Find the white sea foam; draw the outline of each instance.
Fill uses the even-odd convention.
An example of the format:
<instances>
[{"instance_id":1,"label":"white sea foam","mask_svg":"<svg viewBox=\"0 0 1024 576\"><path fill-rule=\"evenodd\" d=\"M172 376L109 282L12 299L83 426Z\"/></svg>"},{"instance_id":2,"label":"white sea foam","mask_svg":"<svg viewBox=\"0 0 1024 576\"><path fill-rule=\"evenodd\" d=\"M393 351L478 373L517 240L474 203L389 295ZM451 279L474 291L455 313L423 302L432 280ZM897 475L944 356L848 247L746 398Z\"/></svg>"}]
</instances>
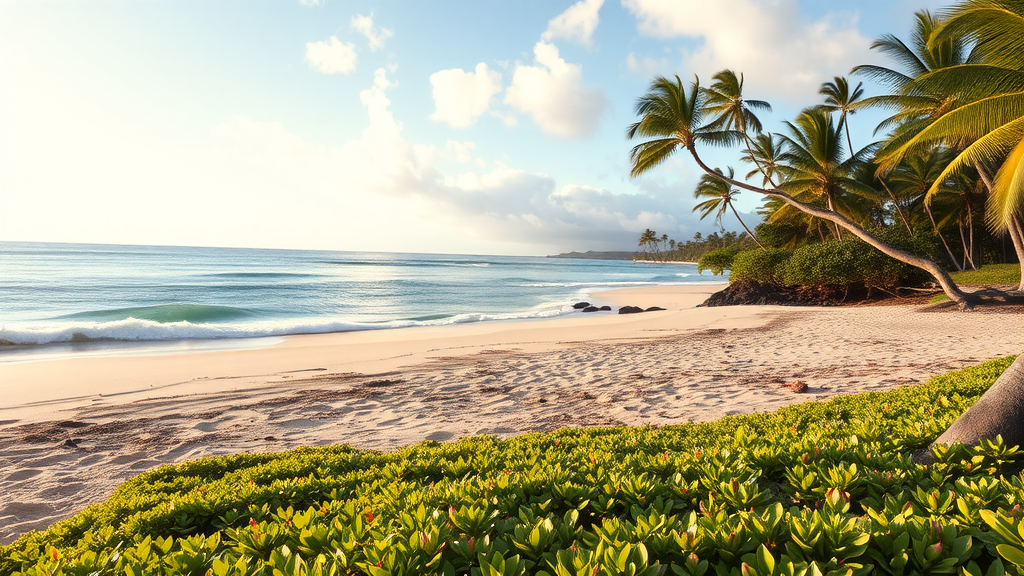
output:
<instances>
[{"instance_id":1,"label":"white sea foam","mask_svg":"<svg viewBox=\"0 0 1024 576\"><path fill-rule=\"evenodd\" d=\"M546 304L523 311L504 313L470 313L423 321L403 320L375 323L313 319L212 323L193 323L185 321L164 323L133 318L106 322L90 322L80 321L40 324L28 324L0 327L0 340L16 344L42 344L64 342L83 342L107 340L130 341L248 338L300 334L341 332L421 326L456 324L484 321L553 317L570 311L571 307L565 304Z\"/></svg>"}]
</instances>

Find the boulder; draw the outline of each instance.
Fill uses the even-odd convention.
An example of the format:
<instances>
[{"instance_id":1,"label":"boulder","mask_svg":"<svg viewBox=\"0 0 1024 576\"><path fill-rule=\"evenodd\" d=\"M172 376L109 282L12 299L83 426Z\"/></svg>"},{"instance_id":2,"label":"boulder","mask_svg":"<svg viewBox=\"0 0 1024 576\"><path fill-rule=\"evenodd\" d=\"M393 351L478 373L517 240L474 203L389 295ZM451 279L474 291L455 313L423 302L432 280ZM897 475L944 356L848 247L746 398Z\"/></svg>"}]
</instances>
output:
<instances>
[{"instance_id":1,"label":"boulder","mask_svg":"<svg viewBox=\"0 0 1024 576\"><path fill-rule=\"evenodd\" d=\"M573 309L584 309L592 305L588 302L578 302L572 305Z\"/></svg>"},{"instance_id":2,"label":"boulder","mask_svg":"<svg viewBox=\"0 0 1024 576\"><path fill-rule=\"evenodd\" d=\"M582 309L583 312L595 312L600 310L601 309L595 306L588 306Z\"/></svg>"},{"instance_id":3,"label":"boulder","mask_svg":"<svg viewBox=\"0 0 1024 576\"><path fill-rule=\"evenodd\" d=\"M624 306L619 308L618 313L621 314L628 314L641 313L645 311L642 308L634 306Z\"/></svg>"},{"instance_id":4,"label":"boulder","mask_svg":"<svg viewBox=\"0 0 1024 576\"><path fill-rule=\"evenodd\" d=\"M600 312L601 311L611 311L612 308L610 306L606 305L599 307Z\"/></svg>"},{"instance_id":5,"label":"boulder","mask_svg":"<svg viewBox=\"0 0 1024 576\"><path fill-rule=\"evenodd\" d=\"M663 311L667 309L661 307L655 306L646 309L645 312L659 311Z\"/></svg>"}]
</instances>

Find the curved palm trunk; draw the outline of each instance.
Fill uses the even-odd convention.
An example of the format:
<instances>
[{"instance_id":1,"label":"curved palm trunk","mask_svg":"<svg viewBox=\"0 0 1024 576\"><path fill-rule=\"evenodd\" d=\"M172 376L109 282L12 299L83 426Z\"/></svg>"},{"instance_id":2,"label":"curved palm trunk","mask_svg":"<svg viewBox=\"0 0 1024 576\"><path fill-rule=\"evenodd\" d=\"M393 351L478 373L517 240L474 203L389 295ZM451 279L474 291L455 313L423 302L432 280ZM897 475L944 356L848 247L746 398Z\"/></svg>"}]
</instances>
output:
<instances>
[{"instance_id":1,"label":"curved palm trunk","mask_svg":"<svg viewBox=\"0 0 1024 576\"><path fill-rule=\"evenodd\" d=\"M799 201L787 194L778 190L766 190L738 181L718 175L722 179L739 188L779 199L805 213L831 222L844 228L874 248L897 260L926 271L939 283L945 294L963 310L974 308L969 298L956 284L945 270L931 260L891 246L879 240L857 224L837 212L822 209ZM692 144L687 147L700 167L710 174L717 174L702 161Z\"/></svg>"},{"instance_id":2,"label":"curved palm trunk","mask_svg":"<svg viewBox=\"0 0 1024 576\"><path fill-rule=\"evenodd\" d=\"M1009 231L1019 263L1024 267L1024 233L1020 217L1014 214L1012 224L1009 228ZM1018 286L1018 291L1024 291L1024 274L1022 274L1020 282Z\"/></svg>"},{"instance_id":3,"label":"curved palm trunk","mask_svg":"<svg viewBox=\"0 0 1024 576\"><path fill-rule=\"evenodd\" d=\"M1024 355L1022 353L979 400L947 429L934 443L941 444L959 443L970 445L976 444L982 439L993 439L1000 434L1007 446L1024 445Z\"/></svg>"},{"instance_id":4,"label":"curved palm trunk","mask_svg":"<svg viewBox=\"0 0 1024 576\"><path fill-rule=\"evenodd\" d=\"M747 233L755 242L758 246L763 249L764 247L752 232L742 220L739 215L734 206L729 201L728 205L741 225Z\"/></svg>"}]
</instances>

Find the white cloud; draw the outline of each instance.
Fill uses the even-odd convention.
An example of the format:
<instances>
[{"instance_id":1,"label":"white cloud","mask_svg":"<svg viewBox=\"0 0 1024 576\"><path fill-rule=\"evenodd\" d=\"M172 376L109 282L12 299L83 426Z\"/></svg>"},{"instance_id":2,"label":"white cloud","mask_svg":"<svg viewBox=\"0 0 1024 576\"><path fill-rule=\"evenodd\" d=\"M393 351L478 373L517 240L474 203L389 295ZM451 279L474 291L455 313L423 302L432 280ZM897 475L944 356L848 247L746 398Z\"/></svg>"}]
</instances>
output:
<instances>
[{"instance_id":1,"label":"white cloud","mask_svg":"<svg viewBox=\"0 0 1024 576\"><path fill-rule=\"evenodd\" d=\"M638 57L634 52L630 52L627 57L626 64L630 73L645 76L652 76L657 75L668 76L675 66L666 58Z\"/></svg>"},{"instance_id":2,"label":"white cloud","mask_svg":"<svg viewBox=\"0 0 1024 576\"><path fill-rule=\"evenodd\" d=\"M472 161L474 159L473 155L476 149L476 144L468 141L463 141L447 140L445 148L448 153L455 161L463 163Z\"/></svg>"},{"instance_id":3,"label":"white cloud","mask_svg":"<svg viewBox=\"0 0 1024 576\"><path fill-rule=\"evenodd\" d=\"M349 74L355 71L357 59L355 47L352 43L343 43L335 36L331 36L328 40L315 42L306 44L306 60L316 70L325 74Z\"/></svg>"},{"instance_id":4,"label":"white cloud","mask_svg":"<svg viewBox=\"0 0 1024 576\"><path fill-rule=\"evenodd\" d=\"M298 0L300 5L306 7L319 7L324 5L324 0Z\"/></svg>"},{"instance_id":5,"label":"white cloud","mask_svg":"<svg viewBox=\"0 0 1024 576\"><path fill-rule=\"evenodd\" d=\"M838 75L848 74L851 67L870 58L869 40L859 33L856 13L832 13L814 22L802 15L797 0L622 0L623 5L636 17L638 30L641 34L662 39L679 38L701 39L701 45L693 50L683 50L683 65L687 74L697 73L703 80L721 69L730 68L746 74L748 92L752 97L779 96L803 103L815 95L820 83Z\"/></svg>"},{"instance_id":6,"label":"white cloud","mask_svg":"<svg viewBox=\"0 0 1024 576\"><path fill-rule=\"evenodd\" d=\"M560 57L557 47L542 40L533 47L536 66L518 64L513 75L512 83L507 92L505 102L517 110L530 116L539 127L546 132L566 138L582 138L590 136L595 130L607 102L602 90L582 85L582 66L568 63Z\"/></svg>"},{"instance_id":7,"label":"white cloud","mask_svg":"<svg viewBox=\"0 0 1024 576\"><path fill-rule=\"evenodd\" d=\"M434 121L447 123L454 127L465 128L469 126L481 115L489 109L491 101L502 89L501 74L492 70L484 63L479 63L473 72L457 69L442 70L431 75L430 80L435 107L435 111L429 118Z\"/></svg>"},{"instance_id":8,"label":"white cloud","mask_svg":"<svg viewBox=\"0 0 1024 576\"><path fill-rule=\"evenodd\" d=\"M556 39L565 39L586 46L591 46L593 42L593 34L599 23L599 12L604 0L579 0L558 16L549 21L547 29L542 36L542 40L549 41Z\"/></svg>"},{"instance_id":9,"label":"white cloud","mask_svg":"<svg viewBox=\"0 0 1024 576\"><path fill-rule=\"evenodd\" d=\"M351 20L351 28L366 37L370 51L376 51L384 47L385 41L393 36L393 30L387 28L375 27L373 21L373 12L369 16L357 15L353 16Z\"/></svg>"}]
</instances>

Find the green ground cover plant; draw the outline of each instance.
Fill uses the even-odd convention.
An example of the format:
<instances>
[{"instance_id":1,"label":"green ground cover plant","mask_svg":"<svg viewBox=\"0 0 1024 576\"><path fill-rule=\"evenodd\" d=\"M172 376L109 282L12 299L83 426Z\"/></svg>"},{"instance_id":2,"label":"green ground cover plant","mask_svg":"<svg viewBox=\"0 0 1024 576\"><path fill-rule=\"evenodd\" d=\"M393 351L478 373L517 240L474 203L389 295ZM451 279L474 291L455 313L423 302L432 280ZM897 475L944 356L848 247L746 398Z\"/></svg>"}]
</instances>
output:
<instances>
[{"instance_id":1,"label":"green ground cover plant","mask_svg":"<svg viewBox=\"0 0 1024 576\"><path fill-rule=\"evenodd\" d=\"M976 270L969 270L961 272L955 272L951 274L953 278L958 284L965 285L1004 285L1011 284L1016 285L1020 283L1020 266L1016 264L988 264Z\"/></svg>"},{"instance_id":2,"label":"green ground cover plant","mask_svg":"<svg viewBox=\"0 0 1024 576\"><path fill-rule=\"evenodd\" d=\"M0 551L0 573L38 575L266 575L399 574L548 575L827 576L946 574L992 576L1024 574L1024 480L1017 465L1019 452L997 440L974 447L935 447L933 464L915 464L911 454L926 447L993 383L1013 359L1004 358L935 378L922 385L798 405L772 412L669 427L570 429L505 439L479 435L449 444L426 442L392 453L362 451L342 446L300 449L278 454L249 454L210 458L159 468L126 481L108 500L44 531L29 534Z\"/></svg>"}]
</instances>

